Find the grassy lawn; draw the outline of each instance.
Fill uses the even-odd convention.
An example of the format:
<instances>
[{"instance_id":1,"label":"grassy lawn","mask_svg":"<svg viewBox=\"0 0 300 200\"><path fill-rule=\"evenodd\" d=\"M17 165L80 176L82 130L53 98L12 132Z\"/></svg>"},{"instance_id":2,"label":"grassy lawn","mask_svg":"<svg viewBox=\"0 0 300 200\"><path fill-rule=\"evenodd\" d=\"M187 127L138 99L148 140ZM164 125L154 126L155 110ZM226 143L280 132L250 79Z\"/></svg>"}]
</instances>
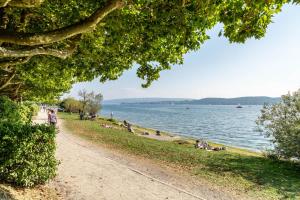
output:
<instances>
[{"instance_id":1,"label":"grassy lawn","mask_svg":"<svg viewBox=\"0 0 300 200\"><path fill-rule=\"evenodd\" d=\"M128 132L123 128L115 123L102 119L98 119L95 121L80 121L78 116L65 113L61 113L59 117L65 121L64 126L75 134L92 141L96 143L105 144L113 148L124 151L131 154L177 166L193 174L210 181L217 185L229 188L241 193L246 194L256 199L300 199L300 166L286 161L274 161L263 157L259 154L233 148L225 151L213 152L203 150L195 149L191 143L181 144L181 145L171 141L162 141L141 137ZM105 128L100 124L106 124L114 127L112 128Z\"/></svg>"}]
</instances>

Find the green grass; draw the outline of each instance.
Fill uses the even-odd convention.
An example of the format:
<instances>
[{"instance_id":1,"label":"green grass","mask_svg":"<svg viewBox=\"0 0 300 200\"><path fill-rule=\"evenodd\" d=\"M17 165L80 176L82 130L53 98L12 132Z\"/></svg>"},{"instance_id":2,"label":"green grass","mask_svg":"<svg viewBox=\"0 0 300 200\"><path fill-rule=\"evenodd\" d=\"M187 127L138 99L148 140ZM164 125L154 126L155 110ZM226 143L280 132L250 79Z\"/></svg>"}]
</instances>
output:
<instances>
[{"instance_id":1,"label":"green grass","mask_svg":"<svg viewBox=\"0 0 300 200\"><path fill-rule=\"evenodd\" d=\"M228 188L237 192L245 194L256 199L300 199L300 166L294 163L283 161L276 161L265 158L259 154L235 148L231 148L227 151L211 152L193 148L193 144L187 143L180 145L175 142L166 141L162 141L141 137L128 132L123 128L104 119L99 119L95 121L79 121L77 115L72 115L63 113L59 116L66 121L65 127L70 130L75 134L90 140L96 143L104 144L108 146L128 153L179 167L200 178L204 178L217 185ZM114 129L104 128L100 124L112 125Z\"/></svg>"}]
</instances>

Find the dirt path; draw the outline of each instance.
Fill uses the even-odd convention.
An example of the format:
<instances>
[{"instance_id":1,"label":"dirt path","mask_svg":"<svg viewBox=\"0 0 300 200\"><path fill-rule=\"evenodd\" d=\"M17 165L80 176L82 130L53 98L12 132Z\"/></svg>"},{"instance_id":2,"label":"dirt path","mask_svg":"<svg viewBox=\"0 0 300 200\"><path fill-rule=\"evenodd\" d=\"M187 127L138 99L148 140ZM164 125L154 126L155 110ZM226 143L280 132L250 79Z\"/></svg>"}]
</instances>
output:
<instances>
[{"instance_id":1,"label":"dirt path","mask_svg":"<svg viewBox=\"0 0 300 200\"><path fill-rule=\"evenodd\" d=\"M98 146L92 144L71 134L62 126L62 122L58 122L59 132L57 138L57 158L61 163L58 170L58 175L54 181L49 185L56 189L63 199L86 200L160 200L165 199L176 200L237 199L230 195L212 188L186 181L182 176L173 172L164 170L159 167L147 162L143 162L113 154L107 150ZM47 118L45 113L39 113L36 121L40 122L45 122Z\"/></svg>"}]
</instances>

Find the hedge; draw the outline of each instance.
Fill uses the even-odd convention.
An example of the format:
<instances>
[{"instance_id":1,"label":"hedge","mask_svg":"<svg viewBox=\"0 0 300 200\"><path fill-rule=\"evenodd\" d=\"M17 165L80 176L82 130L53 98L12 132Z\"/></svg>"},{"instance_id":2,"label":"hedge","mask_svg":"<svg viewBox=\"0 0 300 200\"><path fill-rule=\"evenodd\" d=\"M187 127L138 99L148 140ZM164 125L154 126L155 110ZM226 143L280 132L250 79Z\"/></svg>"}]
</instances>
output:
<instances>
[{"instance_id":1,"label":"hedge","mask_svg":"<svg viewBox=\"0 0 300 200\"><path fill-rule=\"evenodd\" d=\"M15 102L6 97L1 96L0 99L0 180L20 186L32 186L44 183L55 176L58 162L55 158L55 149L56 151L55 139L56 131L54 127L45 124L41 125L36 124L32 124L32 116L37 114L38 106L28 102L20 103Z\"/></svg>"},{"instance_id":2,"label":"hedge","mask_svg":"<svg viewBox=\"0 0 300 200\"><path fill-rule=\"evenodd\" d=\"M16 123L30 123L31 121L32 116L31 109L27 106L23 104L19 104L15 102L10 100L9 98L2 96L0 98L0 121L8 121Z\"/></svg>"},{"instance_id":3,"label":"hedge","mask_svg":"<svg viewBox=\"0 0 300 200\"><path fill-rule=\"evenodd\" d=\"M31 186L44 183L56 175L57 161L55 158L55 151L56 147L55 142L55 137L56 133L55 128L47 125L18 124L11 122L0 122L0 180L20 186Z\"/></svg>"},{"instance_id":4,"label":"hedge","mask_svg":"<svg viewBox=\"0 0 300 200\"><path fill-rule=\"evenodd\" d=\"M39 107L36 103L32 102L27 102L29 101L25 102L24 101L23 105L28 107L30 110L30 117L36 116L38 113L40 109L40 105Z\"/></svg>"}]
</instances>

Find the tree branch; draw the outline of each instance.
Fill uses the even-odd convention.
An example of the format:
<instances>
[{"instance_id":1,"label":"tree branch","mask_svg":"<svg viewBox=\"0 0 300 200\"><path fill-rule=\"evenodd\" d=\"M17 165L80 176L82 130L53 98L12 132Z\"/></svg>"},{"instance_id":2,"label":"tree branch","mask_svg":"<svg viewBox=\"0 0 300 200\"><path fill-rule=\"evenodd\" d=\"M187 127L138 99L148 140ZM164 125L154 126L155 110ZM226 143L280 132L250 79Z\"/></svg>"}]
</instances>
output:
<instances>
[{"instance_id":1,"label":"tree branch","mask_svg":"<svg viewBox=\"0 0 300 200\"><path fill-rule=\"evenodd\" d=\"M21 89L23 89L23 87L24 83L22 82L13 82L15 83L11 83L6 86L6 87L1 90L0 91L0 96L5 95L5 96L9 96L10 98L15 100L15 99L19 98L21 93L22 93Z\"/></svg>"},{"instance_id":2,"label":"tree branch","mask_svg":"<svg viewBox=\"0 0 300 200\"><path fill-rule=\"evenodd\" d=\"M7 68L11 66L17 65L19 64L23 64L27 62L32 58L30 57L24 57L26 58L17 59L17 60L1 61L0 64L0 69L4 70L8 72L10 72Z\"/></svg>"},{"instance_id":3,"label":"tree branch","mask_svg":"<svg viewBox=\"0 0 300 200\"><path fill-rule=\"evenodd\" d=\"M11 50L0 47L0 57L5 58L13 57L15 58L26 57L30 57L38 55L49 55L60 58L64 59L72 55L76 48L76 47L73 46L69 48L64 50L59 50L48 48L46 48L40 47L28 50Z\"/></svg>"},{"instance_id":4,"label":"tree branch","mask_svg":"<svg viewBox=\"0 0 300 200\"><path fill-rule=\"evenodd\" d=\"M1 10L1 23L0 28L4 30L5 29L7 28L7 24L9 23L9 19L6 13L5 12L5 11L2 7Z\"/></svg>"},{"instance_id":5,"label":"tree branch","mask_svg":"<svg viewBox=\"0 0 300 200\"><path fill-rule=\"evenodd\" d=\"M0 91L7 87L15 76L16 74L17 73L13 72L10 77L6 80L2 86L0 86Z\"/></svg>"},{"instance_id":6,"label":"tree branch","mask_svg":"<svg viewBox=\"0 0 300 200\"><path fill-rule=\"evenodd\" d=\"M25 10L23 10L21 14L20 21L20 22L17 27L16 30L18 32L24 32L25 28L27 27L28 23L30 20L30 19L33 15L33 13L31 13Z\"/></svg>"},{"instance_id":7,"label":"tree branch","mask_svg":"<svg viewBox=\"0 0 300 200\"><path fill-rule=\"evenodd\" d=\"M44 1L45 0L0 0L0 7L4 7L8 6L15 7L27 8L40 6Z\"/></svg>"},{"instance_id":8,"label":"tree branch","mask_svg":"<svg viewBox=\"0 0 300 200\"><path fill-rule=\"evenodd\" d=\"M48 44L61 41L76 35L84 33L93 30L100 21L109 14L115 10L123 7L124 3L120 0L111 0L105 7L101 8L94 12L91 16L86 19L82 21L69 26L65 27L55 30L43 33L34 33L30 34L16 33L12 33L4 32L0 33L0 42L12 43L13 44L33 46L38 45L44 44Z\"/></svg>"},{"instance_id":9,"label":"tree branch","mask_svg":"<svg viewBox=\"0 0 300 200\"><path fill-rule=\"evenodd\" d=\"M6 7L8 4L9 3L13 0L0 0L0 7Z\"/></svg>"},{"instance_id":10,"label":"tree branch","mask_svg":"<svg viewBox=\"0 0 300 200\"><path fill-rule=\"evenodd\" d=\"M17 97L22 84L20 81L17 85L16 90L15 88L14 96Z\"/></svg>"}]
</instances>

